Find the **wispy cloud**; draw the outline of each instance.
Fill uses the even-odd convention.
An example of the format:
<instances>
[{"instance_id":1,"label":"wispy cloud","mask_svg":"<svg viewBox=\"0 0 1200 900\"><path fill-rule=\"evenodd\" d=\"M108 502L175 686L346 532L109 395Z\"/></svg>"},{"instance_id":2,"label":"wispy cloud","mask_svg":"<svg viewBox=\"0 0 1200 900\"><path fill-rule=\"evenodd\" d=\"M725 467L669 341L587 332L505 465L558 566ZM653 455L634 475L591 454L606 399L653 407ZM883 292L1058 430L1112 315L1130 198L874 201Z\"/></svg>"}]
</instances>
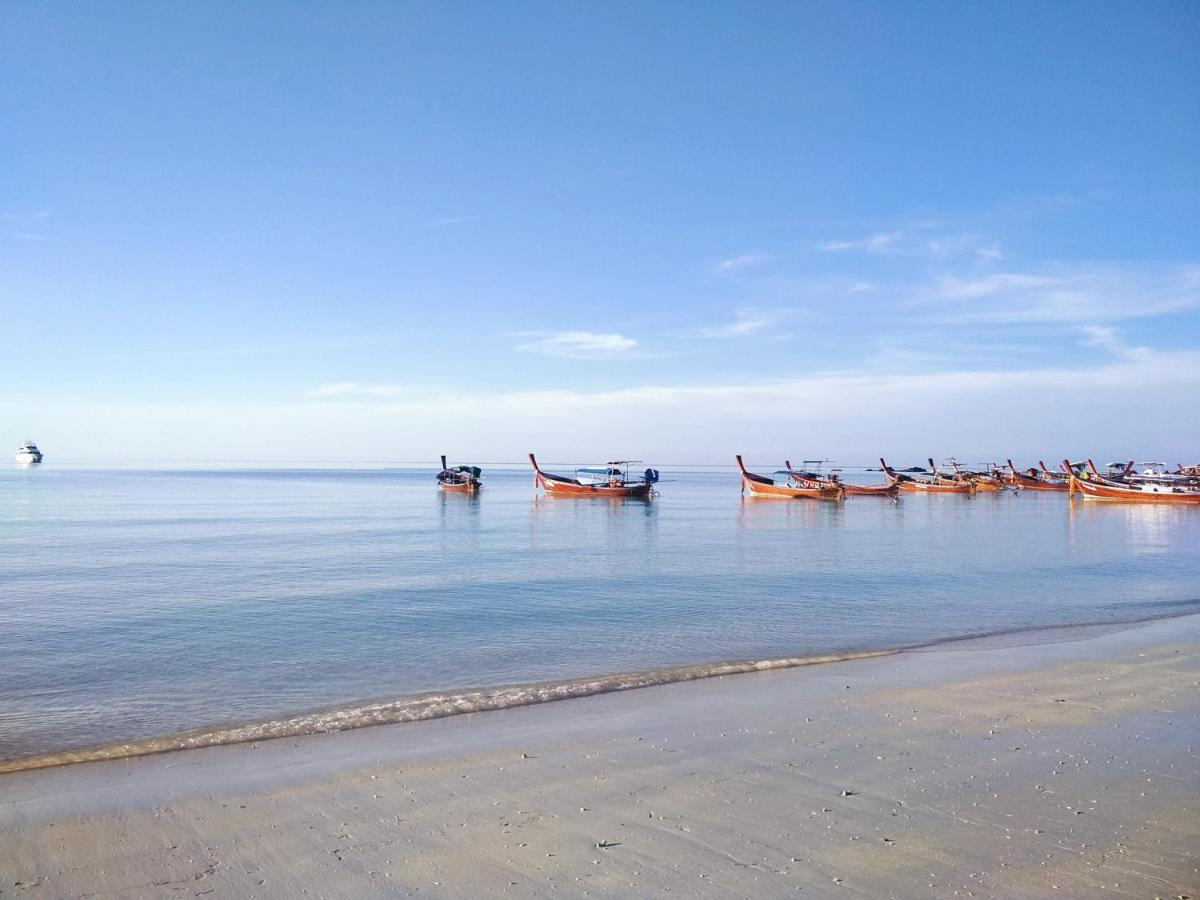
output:
<instances>
[{"instance_id":1,"label":"wispy cloud","mask_svg":"<svg viewBox=\"0 0 1200 900\"><path fill-rule=\"evenodd\" d=\"M338 382L310 388L304 395L310 398L319 399L346 398L399 398L423 396L428 394L430 387L426 385L400 384L378 384L354 382Z\"/></svg>"},{"instance_id":2,"label":"wispy cloud","mask_svg":"<svg viewBox=\"0 0 1200 900\"><path fill-rule=\"evenodd\" d=\"M1101 325L1089 324L1078 327L1086 345L1106 351L1121 359L1132 361L1150 359L1155 356L1155 351L1145 346L1137 347L1129 345L1119 337L1117 329L1110 325Z\"/></svg>"},{"instance_id":3,"label":"wispy cloud","mask_svg":"<svg viewBox=\"0 0 1200 900\"><path fill-rule=\"evenodd\" d=\"M526 335L537 339L518 346L518 350L553 356L582 359L609 357L625 354L639 345L635 339L616 333L600 333L584 331L565 331L551 334L534 334Z\"/></svg>"},{"instance_id":4,"label":"wispy cloud","mask_svg":"<svg viewBox=\"0 0 1200 900\"><path fill-rule=\"evenodd\" d=\"M1174 394L1200 386L1200 351L1162 352L1142 349L1135 355L1121 356L1099 364L1069 367L1040 366L1014 370L977 368L903 373L828 372L718 384L649 384L608 390L440 391L435 399L427 391L400 398L386 398L387 385L355 395L312 398L320 410L352 409L363 415L423 415L456 420L461 416L521 417L528 424L545 417L586 410L608 429L636 410L640 429L650 422L659 441L674 441L673 424L693 429L713 423L723 442L729 439L730 424L757 421L777 427L781 421L820 421L824 427L861 431L863 415L874 415L871 424L880 440L895 422L913 422L913 411L944 412L948 403L986 401L1017 413L1028 410L1025 398L1032 394L1041 397L1038 428L1050 435L1068 422L1080 425L1078 418L1067 415L1078 399L1106 390L1113 398L1145 396L1146 403L1136 410L1141 413L1156 407L1157 391L1170 387ZM927 424L912 431L919 440L945 439L957 431L971 429L996 417L946 420L942 416L934 430ZM1011 438L1012 423L1000 415L995 434Z\"/></svg>"},{"instance_id":5,"label":"wispy cloud","mask_svg":"<svg viewBox=\"0 0 1200 900\"><path fill-rule=\"evenodd\" d=\"M449 226L477 221L477 217L471 216L446 216L431 221L427 224L432 227L442 227Z\"/></svg>"},{"instance_id":6,"label":"wispy cloud","mask_svg":"<svg viewBox=\"0 0 1200 900\"><path fill-rule=\"evenodd\" d=\"M52 217L53 211L49 209L42 209L33 211L8 211L0 212L0 221L33 223L34 222L44 222Z\"/></svg>"},{"instance_id":7,"label":"wispy cloud","mask_svg":"<svg viewBox=\"0 0 1200 900\"><path fill-rule=\"evenodd\" d=\"M752 336L760 333L771 327L777 317L776 313L763 311L750 308L736 310L734 321L718 325L701 328L698 333L703 337L714 338L734 338Z\"/></svg>"},{"instance_id":8,"label":"wispy cloud","mask_svg":"<svg viewBox=\"0 0 1200 900\"><path fill-rule=\"evenodd\" d=\"M956 257L969 257L978 261L998 260L1005 257L999 242L970 230L954 230L951 223L943 221L925 220L905 223L902 227L876 232L861 238L825 240L817 245L820 250L833 253L862 252L883 256L926 257L945 259Z\"/></svg>"},{"instance_id":9,"label":"wispy cloud","mask_svg":"<svg viewBox=\"0 0 1200 900\"><path fill-rule=\"evenodd\" d=\"M754 251L721 260L713 268L718 272L724 272L755 267L769 262L771 258L766 254L760 251Z\"/></svg>"},{"instance_id":10,"label":"wispy cloud","mask_svg":"<svg viewBox=\"0 0 1200 900\"><path fill-rule=\"evenodd\" d=\"M1163 315L1200 306L1200 266L1180 266L1165 271L1108 265L1060 265L1042 270L995 272L979 276L941 276L930 289L920 289L926 295L923 302L942 306L941 313L949 321L1003 324L1044 324L1049 323L1090 324Z\"/></svg>"},{"instance_id":11,"label":"wispy cloud","mask_svg":"<svg viewBox=\"0 0 1200 900\"><path fill-rule=\"evenodd\" d=\"M862 251L875 254L883 254L895 252L898 244L905 237L905 233L901 231L875 233L862 239L840 240L828 240L820 243L819 248L824 251L831 252Z\"/></svg>"},{"instance_id":12,"label":"wispy cloud","mask_svg":"<svg viewBox=\"0 0 1200 900\"><path fill-rule=\"evenodd\" d=\"M750 378L637 384L611 389L507 390L501 385L439 385L438 390L410 390L408 385L347 382L313 388L313 395L285 403L255 402L241 396L196 401L143 403L105 398L40 397L37 403L17 391L0 396L0 419L36 408L44 423L45 444L80 447L79 436L92 434L96 453L116 441L136 445L145 457L176 458L184 446L189 458L228 458L228 433L244 436L238 450L249 459L311 460L384 459L431 459L444 446L470 448L476 459L520 460L531 448L558 460L609 458L601 454L639 453L661 462L726 462L747 449L778 461L788 452L831 454L850 464L867 464L882 452L895 461L924 458L934 449L989 458L1001 453L1021 454L1136 451L1171 456L1195 452L1197 430L1177 412L1200 387L1200 351L1153 352L1140 359L1111 358L1080 366L1032 366L1016 370L975 366L912 373L812 372L756 380ZM1079 403L1099 397L1122 414L1098 423L1095 416L1079 414ZM988 415L946 415L947 409L987 409Z\"/></svg>"},{"instance_id":13,"label":"wispy cloud","mask_svg":"<svg viewBox=\"0 0 1200 900\"><path fill-rule=\"evenodd\" d=\"M49 234L41 230L34 230L45 228L53 213L49 208L40 210L20 212L16 211L0 212L0 222L11 224L14 228L4 233L10 239L24 241L44 241L49 239Z\"/></svg>"}]
</instances>

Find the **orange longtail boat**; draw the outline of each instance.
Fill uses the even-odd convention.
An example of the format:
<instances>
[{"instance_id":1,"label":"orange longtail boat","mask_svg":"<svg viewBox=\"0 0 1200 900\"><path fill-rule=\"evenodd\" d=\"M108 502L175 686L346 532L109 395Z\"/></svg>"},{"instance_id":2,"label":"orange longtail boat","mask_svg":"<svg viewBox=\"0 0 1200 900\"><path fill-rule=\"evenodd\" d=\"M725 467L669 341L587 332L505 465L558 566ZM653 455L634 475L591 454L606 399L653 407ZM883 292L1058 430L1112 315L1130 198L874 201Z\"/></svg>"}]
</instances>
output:
<instances>
[{"instance_id":1,"label":"orange longtail boat","mask_svg":"<svg viewBox=\"0 0 1200 900\"><path fill-rule=\"evenodd\" d=\"M447 467L447 456L441 455L442 471L437 474L436 479L440 488L445 491L472 493L476 492L482 487L481 476L481 468L474 466L463 466Z\"/></svg>"},{"instance_id":2,"label":"orange longtail boat","mask_svg":"<svg viewBox=\"0 0 1200 900\"><path fill-rule=\"evenodd\" d=\"M529 458L535 472L535 486L540 487L550 494L569 496L601 496L613 498L649 498L654 492L654 485L659 481L659 473L653 469L647 468L642 476L630 478L629 465L640 461L630 460L611 461L601 466L576 468L574 478L546 473L541 470L533 453L529 453Z\"/></svg>"},{"instance_id":3,"label":"orange longtail boat","mask_svg":"<svg viewBox=\"0 0 1200 900\"><path fill-rule=\"evenodd\" d=\"M1087 460L1087 469L1077 474L1068 460L1064 459L1063 466L1070 476L1069 490L1073 496L1077 491L1087 500L1115 502L1140 502L1200 505L1200 488L1195 487L1146 481L1127 483L1100 474L1091 459Z\"/></svg>"},{"instance_id":4,"label":"orange longtail boat","mask_svg":"<svg viewBox=\"0 0 1200 900\"><path fill-rule=\"evenodd\" d=\"M928 479L917 479L905 474L898 473L889 466L881 456L880 461L885 477L901 491L931 493L942 493L973 494L975 490L973 483L949 480L939 475L935 466L932 478Z\"/></svg>"},{"instance_id":5,"label":"orange longtail boat","mask_svg":"<svg viewBox=\"0 0 1200 900\"><path fill-rule=\"evenodd\" d=\"M1007 463L1010 471L1007 475L1008 483L1019 489L1042 491L1066 491L1068 487L1066 481L1060 478L1053 478L1046 470L1043 462L1040 469L1031 466L1028 470L1021 471L1016 468L1011 459L1007 459Z\"/></svg>"},{"instance_id":6,"label":"orange longtail boat","mask_svg":"<svg viewBox=\"0 0 1200 900\"><path fill-rule=\"evenodd\" d=\"M785 460L785 467L791 479L799 483L809 483L813 486L818 486L823 484L840 486L847 496L881 496L896 499L899 493L899 487L893 483L887 483L876 485L861 485L844 481L838 477L836 473L830 473L827 479L822 477L819 472L815 473L802 473L794 471L790 462Z\"/></svg>"},{"instance_id":7,"label":"orange longtail boat","mask_svg":"<svg viewBox=\"0 0 1200 900\"><path fill-rule=\"evenodd\" d=\"M928 461L933 472L935 480L939 479L959 483L971 483L978 492L997 492L1003 490L1005 486L1002 479L987 473L964 470L953 457L948 460L953 471L949 474L942 474L931 457Z\"/></svg>"},{"instance_id":8,"label":"orange longtail boat","mask_svg":"<svg viewBox=\"0 0 1200 900\"><path fill-rule=\"evenodd\" d=\"M742 477L743 492L748 490L752 496L782 499L798 499L802 498L832 500L843 500L846 493L843 485L826 480L815 482L800 481L794 480L788 472L776 473L783 476L782 483L777 483L775 479L748 472L745 467L740 453L735 457Z\"/></svg>"}]
</instances>

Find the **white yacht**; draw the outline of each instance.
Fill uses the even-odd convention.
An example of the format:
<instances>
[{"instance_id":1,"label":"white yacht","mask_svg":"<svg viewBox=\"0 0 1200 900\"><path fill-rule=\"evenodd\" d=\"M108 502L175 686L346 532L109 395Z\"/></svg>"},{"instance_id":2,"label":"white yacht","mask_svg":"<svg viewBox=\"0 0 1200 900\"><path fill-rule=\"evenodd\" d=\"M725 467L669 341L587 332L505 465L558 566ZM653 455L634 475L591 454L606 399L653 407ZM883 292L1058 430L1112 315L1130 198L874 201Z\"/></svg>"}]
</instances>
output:
<instances>
[{"instance_id":1,"label":"white yacht","mask_svg":"<svg viewBox=\"0 0 1200 900\"><path fill-rule=\"evenodd\" d=\"M43 455L34 442L30 441L25 441L18 450L16 454L16 461L19 463L41 463L43 459Z\"/></svg>"}]
</instances>

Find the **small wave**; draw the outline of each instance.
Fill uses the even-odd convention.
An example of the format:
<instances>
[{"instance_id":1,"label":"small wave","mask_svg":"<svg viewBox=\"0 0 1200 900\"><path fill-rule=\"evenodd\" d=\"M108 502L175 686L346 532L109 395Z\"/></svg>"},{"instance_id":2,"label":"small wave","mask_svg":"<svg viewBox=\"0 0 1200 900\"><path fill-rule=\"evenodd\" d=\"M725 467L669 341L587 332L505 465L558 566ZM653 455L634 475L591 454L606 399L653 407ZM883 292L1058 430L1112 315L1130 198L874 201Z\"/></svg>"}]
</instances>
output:
<instances>
[{"instance_id":1,"label":"small wave","mask_svg":"<svg viewBox=\"0 0 1200 900\"><path fill-rule=\"evenodd\" d=\"M341 706L269 721L198 729L178 734L0 761L0 775L79 763L112 760L177 751L343 731L377 725L422 721L478 712L492 711L716 677L881 657L1004 636L1042 634L1054 631L1069 633L1087 628L1124 626L1200 614L1195 600L1184 607L1147 615L1105 620L999 629L942 637L900 647L829 654L698 664L627 673L451 692L433 692L388 700Z\"/></svg>"},{"instance_id":2,"label":"small wave","mask_svg":"<svg viewBox=\"0 0 1200 900\"><path fill-rule=\"evenodd\" d=\"M342 731L376 725L414 722L472 713L498 710L701 679L884 656L898 652L891 649L833 654L693 665L629 673L445 693L430 693L384 701L335 708L269 721L203 729L173 735L0 761L0 775L78 763L111 760L176 751Z\"/></svg>"}]
</instances>

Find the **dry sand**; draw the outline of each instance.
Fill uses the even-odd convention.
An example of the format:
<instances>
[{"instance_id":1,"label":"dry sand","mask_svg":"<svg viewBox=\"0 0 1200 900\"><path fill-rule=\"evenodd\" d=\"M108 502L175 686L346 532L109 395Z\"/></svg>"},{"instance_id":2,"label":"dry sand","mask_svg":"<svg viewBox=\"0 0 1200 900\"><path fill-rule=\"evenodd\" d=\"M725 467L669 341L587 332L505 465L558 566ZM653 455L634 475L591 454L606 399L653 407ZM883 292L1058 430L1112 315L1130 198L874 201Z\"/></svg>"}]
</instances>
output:
<instances>
[{"instance_id":1,"label":"dry sand","mask_svg":"<svg viewBox=\"0 0 1200 900\"><path fill-rule=\"evenodd\" d=\"M737 676L443 720L0 776L0 897L477 897L484 896L873 897L1200 897L1200 619L1189 616L1102 635L1059 635L1019 647L982 643L795 670Z\"/></svg>"}]
</instances>

